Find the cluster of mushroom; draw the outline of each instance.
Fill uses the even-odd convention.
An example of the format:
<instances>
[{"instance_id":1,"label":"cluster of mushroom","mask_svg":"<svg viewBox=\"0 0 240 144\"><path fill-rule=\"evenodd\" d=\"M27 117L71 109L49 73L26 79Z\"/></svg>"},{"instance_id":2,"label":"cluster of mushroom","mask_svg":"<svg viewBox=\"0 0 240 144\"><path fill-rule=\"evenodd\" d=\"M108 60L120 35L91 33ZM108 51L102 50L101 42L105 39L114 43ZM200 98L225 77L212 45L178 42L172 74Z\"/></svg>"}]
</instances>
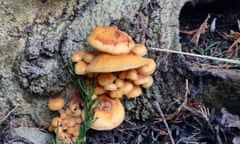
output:
<instances>
[{"instance_id":1,"label":"cluster of mushroom","mask_svg":"<svg viewBox=\"0 0 240 144\"><path fill-rule=\"evenodd\" d=\"M75 52L72 56L72 61L76 62L75 67L75 73L79 75L85 75L89 77L96 76L97 74L97 85L93 94L98 95L106 94L113 98L121 98L125 96L129 98L134 98L141 95L142 91L141 87L145 88L149 88L153 83L153 79L151 75L156 69L156 64L153 59L142 57L147 54L147 50L145 46L141 44L137 44L125 33L121 31L115 27L96 27L93 31L87 40L88 40L89 45L98 50L98 52L91 52L79 51Z\"/></svg>"},{"instance_id":2,"label":"cluster of mushroom","mask_svg":"<svg viewBox=\"0 0 240 144\"><path fill-rule=\"evenodd\" d=\"M153 84L153 80L152 75L156 68L156 64L153 59L143 57L147 54L147 50L145 46L141 44L137 44L125 33L121 31L116 27L96 27L90 35L87 40L89 45L98 50L94 51L78 51L72 54L72 61L75 62L75 73L79 75L83 75L89 77L93 77L97 79L97 84L93 96L94 98L98 97L99 104L96 110L95 114L95 118L97 118L92 125L91 128L98 130L110 130L120 125L124 119L124 108L122 104L119 99L123 98L125 96L128 98L134 98L139 96L142 92L142 88L149 88Z\"/></svg>"},{"instance_id":3,"label":"cluster of mushroom","mask_svg":"<svg viewBox=\"0 0 240 144\"><path fill-rule=\"evenodd\" d=\"M83 104L83 100L80 98L73 98L70 103L68 109L67 107L65 111L63 108L65 104L65 102L63 98L54 98L49 101L48 106L51 111L57 111L59 112L59 116L53 118L49 127L49 131L51 132L55 132L58 137L62 142L67 143L73 142L75 143L79 135L79 132L80 126L83 120L82 111L81 105Z\"/></svg>"}]
</instances>

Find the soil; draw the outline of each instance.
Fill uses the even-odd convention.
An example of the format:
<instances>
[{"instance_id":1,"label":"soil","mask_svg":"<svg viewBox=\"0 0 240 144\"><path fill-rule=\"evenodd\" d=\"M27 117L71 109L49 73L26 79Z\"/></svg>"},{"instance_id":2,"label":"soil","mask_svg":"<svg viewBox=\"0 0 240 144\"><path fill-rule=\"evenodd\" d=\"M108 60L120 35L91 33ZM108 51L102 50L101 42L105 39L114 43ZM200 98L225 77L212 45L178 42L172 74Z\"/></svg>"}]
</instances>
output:
<instances>
[{"instance_id":1,"label":"soil","mask_svg":"<svg viewBox=\"0 0 240 144\"><path fill-rule=\"evenodd\" d=\"M193 99L188 105L190 109L182 109L181 112L167 122L169 129L167 129L159 114L158 118L153 118L146 121L125 121L120 127L110 131L97 132L93 130L89 130L87 142L89 144L108 144L112 143L117 144L154 144L171 143L171 139L167 130L172 131L172 140L179 144L194 143L206 143L210 144L221 143L231 143L234 137L240 136L239 126L230 127L226 122L225 116L230 114L223 110L221 115L216 115L213 110L208 114L208 118L203 116L207 114L206 111L202 113L198 113L201 108L206 108L202 105L198 105ZM240 50L236 50L237 52L235 56L231 55L227 52L229 47L233 44L233 40L223 37L222 33L230 34L230 31L239 32L237 20L240 20L240 11L239 7L240 3L236 1L218 1L218 2L203 4L199 4L195 6L187 5L183 8L180 17L180 31L190 31L199 27L206 18L209 13L211 17L208 21L209 25L216 17L216 28L215 32L210 32L209 29L205 33L200 36L199 45L197 46L191 42L192 35L180 33L180 42L181 42L183 51L193 53L217 57L238 59L240 56ZM226 63L189 57L186 57L187 60L196 63L220 66L225 65ZM230 68L238 70L240 66L238 65L231 65L226 68ZM191 99L191 94L188 95ZM234 116L238 119L240 117Z\"/></svg>"}]
</instances>

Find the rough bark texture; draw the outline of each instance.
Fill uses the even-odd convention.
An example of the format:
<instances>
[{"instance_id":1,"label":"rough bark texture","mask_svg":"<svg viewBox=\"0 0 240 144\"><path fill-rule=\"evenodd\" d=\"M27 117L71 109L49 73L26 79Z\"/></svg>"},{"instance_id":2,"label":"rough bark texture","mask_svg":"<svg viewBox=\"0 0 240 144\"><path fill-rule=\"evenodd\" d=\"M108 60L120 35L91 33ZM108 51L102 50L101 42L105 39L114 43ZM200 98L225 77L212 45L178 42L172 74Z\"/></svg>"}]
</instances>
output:
<instances>
[{"instance_id":1,"label":"rough bark texture","mask_svg":"<svg viewBox=\"0 0 240 144\"><path fill-rule=\"evenodd\" d=\"M184 4L188 1L186 0L162 0L150 1L132 0L128 1L122 0L102 0L98 1L68 0L48 0L44 2L33 0L1 0L0 11L0 100L1 104L0 109L2 115L6 114L13 106L19 105L15 115L17 123L26 126L36 125L47 126L52 116L47 107L47 102L51 97L60 96L68 99L77 94L74 89L69 83L69 79L67 69L67 63L69 58L74 51L81 49L90 49L86 43L86 38L91 31L96 26L102 26L115 25L124 30L132 36L137 43L144 43L149 47L156 47L181 51L181 47L179 41L179 26L178 17ZM125 101L127 113L127 119L131 120L145 120L151 118L155 114L152 104L153 101L158 101L166 111L175 110L176 106L180 104L183 98L185 91L185 79L189 79L192 94L197 97L202 97L209 103L217 107L225 106L230 107L236 112L240 111L237 104L240 100L239 96L239 74L222 70L201 68L185 61L184 57L165 53L161 53L149 50L148 56L156 60L158 67L154 75L155 82L152 88L144 91L144 94L139 98ZM139 13L139 9L143 9L144 13ZM221 101L210 102L214 100L219 100ZM227 104L231 100L231 105Z\"/></svg>"}]
</instances>

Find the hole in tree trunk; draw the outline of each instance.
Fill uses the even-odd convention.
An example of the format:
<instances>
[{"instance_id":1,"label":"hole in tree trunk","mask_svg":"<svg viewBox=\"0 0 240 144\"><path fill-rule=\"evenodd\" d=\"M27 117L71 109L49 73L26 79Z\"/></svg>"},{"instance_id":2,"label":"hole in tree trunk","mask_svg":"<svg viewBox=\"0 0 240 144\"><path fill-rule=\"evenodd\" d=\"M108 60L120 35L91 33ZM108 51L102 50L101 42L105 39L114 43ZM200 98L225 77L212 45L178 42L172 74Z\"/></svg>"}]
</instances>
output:
<instances>
[{"instance_id":1,"label":"hole in tree trunk","mask_svg":"<svg viewBox=\"0 0 240 144\"><path fill-rule=\"evenodd\" d=\"M240 60L240 42L233 46L231 45L237 40L232 38L233 34L237 34L240 41L240 1L236 0L211 0L211 2L207 2L200 1L194 4L191 2L186 3L182 9L179 17L180 25L180 42L182 46L182 51L192 53L219 58L231 59L236 60ZM223 107L225 107L229 110L234 113L240 113L240 109L239 105L240 99L239 95L240 93L239 89L240 81L240 64L233 64L226 62L187 56L185 58L187 65L187 69L192 72L196 79L200 79L203 81L196 80L196 90L201 91L200 94L209 107L213 107L219 110ZM206 32L200 35L199 41L198 45L190 41L194 34L190 35L185 33L198 29L210 13L210 17L207 22L209 26L206 30ZM216 19L216 24L215 31L210 32L210 28L211 24L214 19ZM185 75L190 75L189 72L185 72Z\"/></svg>"},{"instance_id":2,"label":"hole in tree trunk","mask_svg":"<svg viewBox=\"0 0 240 144\"><path fill-rule=\"evenodd\" d=\"M233 32L240 32L237 20L240 20L240 1L234 0L217 0L215 1L211 0L212 2L208 2L203 3L201 1L195 4L189 2L185 4L181 11L180 18L180 41L182 46L182 50L186 52L197 53L195 54L205 55L224 58L238 59L240 56L240 49L233 47L232 52L229 52L229 47L233 44L234 40L225 36L225 35L229 35ZM210 17L208 20L209 27L204 34L201 34L200 36L198 45L195 45L191 40L194 34L190 35L181 32L191 31L200 27L200 26L204 21L210 13ZM223 62L215 61L203 59L198 59L191 57L187 57L189 61L195 62L206 63L213 65L226 64ZM214 19L216 19L216 24L214 32L210 32L210 26ZM229 67L236 70L239 66Z\"/></svg>"}]
</instances>

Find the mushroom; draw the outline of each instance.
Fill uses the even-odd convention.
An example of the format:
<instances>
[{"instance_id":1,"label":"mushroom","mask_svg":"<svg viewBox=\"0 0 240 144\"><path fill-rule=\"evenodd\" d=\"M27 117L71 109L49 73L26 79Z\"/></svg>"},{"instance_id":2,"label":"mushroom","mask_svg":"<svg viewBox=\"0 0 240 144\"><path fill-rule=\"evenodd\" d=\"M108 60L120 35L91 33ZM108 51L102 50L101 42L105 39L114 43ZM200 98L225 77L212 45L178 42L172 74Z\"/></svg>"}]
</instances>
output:
<instances>
[{"instance_id":1,"label":"mushroom","mask_svg":"<svg viewBox=\"0 0 240 144\"><path fill-rule=\"evenodd\" d=\"M127 71L123 71L119 73L118 76L121 80L123 80L127 78Z\"/></svg>"},{"instance_id":2,"label":"mushroom","mask_svg":"<svg viewBox=\"0 0 240 144\"><path fill-rule=\"evenodd\" d=\"M115 81L116 86L119 88L123 86L124 84L124 80L117 78Z\"/></svg>"},{"instance_id":3,"label":"mushroom","mask_svg":"<svg viewBox=\"0 0 240 144\"><path fill-rule=\"evenodd\" d=\"M134 98L140 96L142 92L142 89L138 86L134 86L132 90L128 93L126 94L127 98Z\"/></svg>"},{"instance_id":4,"label":"mushroom","mask_svg":"<svg viewBox=\"0 0 240 144\"><path fill-rule=\"evenodd\" d=\"M152 86L153 82L154 81L152 77L150 77L148 81L146 83L142 84L143 89L144 88L148 88Z\"/></svg>"},{"instance_id":5,"label":"mushroom","mask_svg":"<svg viewBox=\"0 0 240 144\"><path fill-rule=\"evenodd\" d=\"M94 90L94 94L99 95L103 94L107 91L102 87L100 86L96 86Z\"/></svg>"},{"instance_id":6,"label":"mushroom","mask_svg":"<svg viewBox=\"0 0 240 144\"><path fill-rule=\"evenodd\" d=\"M114 72L123 71L140 67L145 65L148 64L148 60L145 58L131 54L117 55L103 54L99 54L101 55L96 56L88 66L87 65L86 71L89 72L102 72L100 73Z\"/></svg>"},{"instance_id":7,"label":"mushroom","mask_svg":"<svg viewBox=\"0 0 240 144\"><path fill-rule=\"evenodd\" d=\"M153 59L147 58L146 58L148 62L147 63L147 64L137 69L138 72L143 75L151 75L156 69L156 64Z\"/></svg>"},{"instance_id":8,"label":"mushroom","mask_svg":"<svg viewBox=\"0 0 240 144\"><path fill-rule=\"evenodd\" d=\"M108 91L112 91L117 90L117 88L116 84L112 83L110 84L109 84L105 86L104 85L104 89Z\"/></svg>"},{"instance_id":9,"label":"mushroom","mask_svg":"<svg viewBox=\"0 0 240 144\"><path fill-rule=\"evenodd\" d=\"M132 48L133 48L135 44L133 40L124 32L120 31L117 27L113 27L96 27L87 39L88 42L90 46L103 52L105 52L113 54L125 54L129 53Z\"/></svg>"},{"instance_id":10,"label":"mushroom","mask_svg":"<svg viewBox=\"0 0 240 144\"><path fill-rule=\"evenodd\" d=\"M110 73L101 73L100 75L99 73L98 80L99 85L104 86L108 85L112 83L113 83L113 82L116 78L116 76L114 74Z\"/></svg>"},{"instance_id":11,"label":"mushroom","mask_svg":"<svg viewBox=\"0 0 240 144\"><path fill-rule=\"evenodd\" d=\"M133 88L133 84L132 83L127 81L128 82L124 82L123 86L116 90L112 91L108 94L110 94L110 97L115 98L122 98L123 96L124 95L125 95L130 92Z\"/></svg>"},{"instance_id":12,"label":"mushroom","mask_svg":"<svg viewBox=\"0 0 240 144\"><path fill-rule=\"evenodd\" d=\"M50 100L49 101L48 106L49 110L54 111L60 111L64 106L65 102L63 98L55 98Z\"/></svg>"},{"instance_id":13,"label":"mushroom","mask_svg":"<svg viewBox=\"0 0 240 144\"><path fill-rule=\"evenodd\" d=\"M95 121L92 123L91 128L97 130L110 130L117 127L123 122L125 113L124 108L119 99L125 96L128 98L134 98L141 95L142 91L141 87L148 88L153 84L153 79L151 75L156 70L156 64L153 59L142 57L147 54L147 49L145 45L141 44L137 44L125 33L121 31L116 27L111 26L109 27L96 27L87 39L89 45L101 52L89 52L79 51L73 54L72 61L75 62L75 73L79 75L86 75L87 77L96 78L97 80L96 86L93 93L92 99L98 98L98 104L94 115ZM67 122L71 120L71 123L61 128L70 135L70 138L75 142L78 134L73 133L75 127L75 131L79 132L78 130L82 121L84 121L84 112L80 107L79 100L75 100L73 99L66 111L60 113L61 122L62 126ZM48 128L53 130L53 126Z\"/></svg>"},{"instance_id":14,"label":"mushroom","mask_svg":"<svg viewBox=\"0 0 240 144\"><path fill-rule=\"evenodd\" d=\"M111 98L122 98L123 97L123 93L121 89L117 89L117 90L112 91L111 90L109 94Z\"/></svg>"},{"instance_id":15,"label":"mushroom","mask_svg":"<svg viewBox=\"0 0 240 144\"><path fill-rule=\"evenodd\" d=\"M84 62L89 63L93 60L96 55L96 53L91 52L87 52L83 57L83 61L86 61Z\"/></svg>"},{"instance_id":16,"label":"mushroom","mask_svg":"<svg viewBox=\"0 0 240 144\"><path fill-rule=\"evenodd\" d=\"M80 61L76 63L75 66L75 73L78 75L82 75L86 74L87 63L83 61Z\"/></svg>"},{"instance_id":17,"label":"mushroom","mask_svg":"<svg viewBox=\"0 0 240 144\"><path fill-rule=\"evenodd\" d=\"M73 62L77 62L81 61L85 53L86 52L79 50L81 51L74 52L71 58Z\"/></svg>"},{"instance_id":18,"label":"mushroom","mask_svg":"<svg viewBox=\"0 0 240 144\"><path fill-rule=\"evenodd\" d=\"M70 109L73 113L77 111L77 110L81 110L81 108L83 104L83 99L79 97L75 98L73 98L70 103L69 106Z\"/></svg>"},{"instance_id":19,"label":"mushroom","mask_svg":"<svg viewBox=\"0 0 240 144\"><path fill-rule=\"evenodd\" d=\"M120 88L122 91L124 95L125 95L131 91L133 89L134 85L130 82L125 82L124 86L123 86Z\"/></svg>"},{"instance_id":20,"label":"mushroom","mask_svg":"<svg viewBox=\"0 0 240 144\"><path fill-rule=\"evenodd\" d=\"M138 79L138 75L136 70L134 69L130 69L132 70L128 70L126 73L126 78L130 80L137 80Z\"/></svg>"},{"instance_id":21,"label":"mushroom","mask_svg":"<svg viewBox=\"0 0 240 144\"><path fill-rule=\"evenodd\" d=\"M146 49L145 45L141 44L136 44L131 50L131 52L139 56L143 56L147 54L147 47Z\"/></svg>"},{"instance_id":22,"label":"mushroom","mask_svg":"<svg viewBox=\"0 0 240 144\"><path fill-rule=\"evenodd\" d=\"M66 127L67 130L69 127L72 127L76 124L75 119L76 118L73 118L69 117L69 118L62 120L62 124L65 128Z\"/></svg>"},{"instance_id":23,"label":"mushroom","mask_svg":"<svg viewBox=\"0 0 240 144\"><path fill-rule=\"evenodd\" d=\"M52 99L50 100L48 105L50 110L58 111L59 112L59 116L53 118L51 122L51 124L48 129L52 132L54 131L63 142L64 143L68 143L71 141L76 141L79 134L79 131L80 125L82 122L82 109L83 99L78 97L77 98L73 98L70 103L68 108L65 111L63 108L64 104L64 100L62 98L58 98Z\"/></svg>"},{"instance_id":24,"label":"mushroom","mask_svg":"<svg viewBox=\"0 0 240 144\"><path fill-rule=\"evenodd\" d=\"M73 98L70 103L69 106L70 111L71 109L72 114L70 115L77 117L78 116L79 118L82 114L83 104L83 99L79 97L75 98Z\"/></svg>"},{"instance_id":25,"label":"mushroom","mask_svg":"<svg viewBox=\"0 0 240 144\"><path fill-rule=\"evenodd\" d=\"M62 120L60 117L54 117L52 120L51 125L54 127L56 127L61 124Z\"/></svg>"},{"instance_id":26,"label":"mushroom","mask_svg":"<svg viewBox=\"0 0 240 144\"><path fill-rule=\"evenodd\" d=\"M140 85L145 84L151 82L152 78L150 75L144 76L146 75L139 75L139 78L133 82L135 83L133 84Z\"/></svg>"},{"instance_id":27,"label":"mushroom","mask_svg":"<svg viewBox=\"0 0 240 144\"><path fill-rule=\"evenodd\" d=\"M119 99L110 98L109 96L105 95L100 95L98 99L98 104L94 117L96 120L92 123L91 128L97 130L111 130L117 127L123 122L125 115L124 107L123 106Z\"/></svg>"}]
</instances>

